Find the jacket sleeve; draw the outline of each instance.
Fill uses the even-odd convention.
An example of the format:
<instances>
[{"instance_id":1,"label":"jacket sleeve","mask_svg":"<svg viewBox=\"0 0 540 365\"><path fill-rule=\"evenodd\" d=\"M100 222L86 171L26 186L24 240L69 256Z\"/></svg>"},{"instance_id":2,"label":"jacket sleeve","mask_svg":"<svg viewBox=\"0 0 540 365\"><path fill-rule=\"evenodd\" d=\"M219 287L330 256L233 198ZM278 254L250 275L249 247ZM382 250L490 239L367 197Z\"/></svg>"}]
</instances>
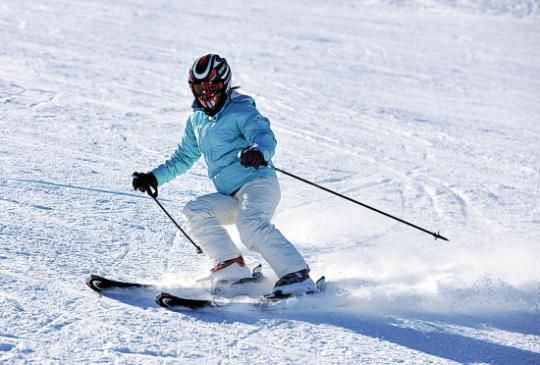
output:
<instances>
[{"instance_id":1,"label":"jacket sleeve","mask_svg":"<svg viewBox=\"0 0 540 365\"><path fill-rule=\"evenodd\" d=\"M189 118L187 122L183 138L170 158L151 172L155 175L159 185L166 183L190 169L195 162L199 159L201 155L192 125L191 118Z\"/></svg>"},{"instance_id":2,"label":"jacket sleeve","mask_svg":"<svg viewBox=\"0 0 540 365\"><path fill-rule=\"evenodd\" d=\"M268 119L264 117L255 109L255 111L249 114L247 118L241 120L238 124L240 130L251 146L257 147L263 154L266 161L270 161L274 155L277 142L273 133L270 127L270 123Z\"/></svg>"}]
</instances>

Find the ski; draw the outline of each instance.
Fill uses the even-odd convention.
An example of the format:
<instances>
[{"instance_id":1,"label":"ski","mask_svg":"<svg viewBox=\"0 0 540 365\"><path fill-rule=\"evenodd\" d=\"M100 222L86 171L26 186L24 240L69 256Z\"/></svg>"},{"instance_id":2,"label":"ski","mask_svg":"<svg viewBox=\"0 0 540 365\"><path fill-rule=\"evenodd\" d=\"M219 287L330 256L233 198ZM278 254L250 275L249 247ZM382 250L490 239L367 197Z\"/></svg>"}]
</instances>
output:
<instances>
[{"instance_id":1,"label":"ski","mask_svg":"<svg viewBox=\"0 0 540 365\"><path fill-rule=\"evenodd\" d=\"M99 293L105 290L114 289L137 288L149 289L153 288L157 288L156 285L133 282L121 281L107 278L96 274L91 274L86 280L86 285L91 289ZM264 278L262 271L262 265L260 264L253 268L251 277L241 279L233 283L221 282L216 283L211 290L211 294L218 294L227 288L243 284L254 283L262 281Z\"/></svg>"},{"instance_id":2,"label":"ski","mask_svg":"<svg viewBox=\"0 0 540 365\"><path fill-rule=\"evenodd\" d=\"M211 299L197 299L184 297L173 295L169 293L161 292L155 298L156 303L160 306L166 308L177 308L198 309L222 306L225 305Z\"/></svg>"},{"instance_id":3,"label":"ski","mask_svg":"<svg viewBox=\"0 0 540 365\"><path fill-rule=\"evenodd\" d=\"M181 309L198 310L206 308L219 308L234 304L246 303L235 301L229 298L215 298L209 299L191 298L179 296L164 292L160 292L156 297L155 300L158 305L165 308L183 310ZM302 296L296 296L292 294L284 294L279 291L268 294L262 295L253 302L249 302L250 305L263 309L271 306L283 300ZM317 290L303 294L311 296L324 293L326 289L326 281L324 276L316 281Z\"/></svg>"},{"instance_id":4,"label":"ski","mask_svg":"<svg viewBox=\"0 0 540 365\"><path fill-rule=\"evenodd\" d=\"M91 274L86 280L86 285L91 289L99 293L104 290L110 289L114 289L135 288L151 288L154 286L150 284L145 284L133 282L128 282L110 279L96 274Z\"/></svg>"}]
</instances>

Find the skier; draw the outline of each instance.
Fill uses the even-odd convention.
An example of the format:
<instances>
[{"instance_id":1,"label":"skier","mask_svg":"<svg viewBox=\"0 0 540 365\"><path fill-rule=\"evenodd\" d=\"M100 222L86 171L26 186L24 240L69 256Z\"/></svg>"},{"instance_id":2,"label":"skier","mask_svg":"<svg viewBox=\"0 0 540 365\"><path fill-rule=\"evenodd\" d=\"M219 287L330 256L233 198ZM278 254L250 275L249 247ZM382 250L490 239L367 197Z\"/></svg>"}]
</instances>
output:
<instances>
[{"instance_id":1,"label":"skier","mask_svg":"<svg viewBox=\"0 0 540 365\"><path fill-rule=\"evenodd\" d=\"M277 143L268 120L259 113L252 98L241 94L231 87L231 70L225 58L215 54L208 54L197 59L189 70L189 85L194 97L193 112L187 120L183 137L176 150L168 160L148 173L133 172L133 189L145 192L152 188L157 195L157 188L187 171L202 155L206 161L209 176L218 192L201 196L189 202L183 210L189 224L189 231L198 242L212 263L210 278L213 284L226 282L232 283L252 276L240 252L222 225L236 223L243 244L249 249L259 253L268 263L279 279L274 286L273 293L299 295L315 291L316 287L309 275L309 267L296 249L270 221L280 200L280 187L271 162Z\"/></svg>"}]
</instances>

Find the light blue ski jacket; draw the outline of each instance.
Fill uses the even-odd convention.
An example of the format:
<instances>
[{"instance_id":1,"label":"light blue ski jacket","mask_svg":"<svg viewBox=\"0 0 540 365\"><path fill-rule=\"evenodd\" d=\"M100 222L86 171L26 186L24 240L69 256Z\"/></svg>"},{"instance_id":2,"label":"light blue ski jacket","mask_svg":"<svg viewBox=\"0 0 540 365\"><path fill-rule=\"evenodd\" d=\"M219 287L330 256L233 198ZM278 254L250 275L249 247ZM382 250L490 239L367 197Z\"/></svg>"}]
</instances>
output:
<instances>
[{"instance_id":1,"label":"light blue ski jacket","mask_svg":"<svg viewBox=\"0 0 540 365\"><path fill-rule=\"evenodd\" d=\"M202 111L194 101L193 110L186 123L184 135L176 150L168 160L152 171L160 185L165 183L186 172L202 155L206 162L208 169L208 175L218 192L230 194L236 191L248 181L261 176L276 175L274 170L269 167L260 167L256 169L252 167L245 167L240 163L239 154L245 147L255 146L263 153L265 160L271 164L271 159L274 154L277 142L270 126L269 120L259 113L252 98L232 90L222 109L212 118Z\"/></svg>"}]
</instances>

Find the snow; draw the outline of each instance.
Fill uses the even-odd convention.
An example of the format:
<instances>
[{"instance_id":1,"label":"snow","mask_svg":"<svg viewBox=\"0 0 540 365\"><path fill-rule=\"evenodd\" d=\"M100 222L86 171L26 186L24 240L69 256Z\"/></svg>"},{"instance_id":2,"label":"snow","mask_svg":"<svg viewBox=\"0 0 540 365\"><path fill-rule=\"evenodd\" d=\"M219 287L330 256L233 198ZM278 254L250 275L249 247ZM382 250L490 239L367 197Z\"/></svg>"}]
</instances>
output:
<instances>
[{"instance_id":1,"label":"snow","mask_svg":"<svg viewBox=\"0 0 540 365\"><path fill-rule=\"evenodd\" d=\"M237 364L483 363L504 364L540 364L540 102L540 3L530 0L398 0L259 2L225 0L210 6L208 2L143 1L23 0L0 2L0 293L0 363ZM209 263L195 252L151 199L131 190L130 173L157 167L173 150L181 135L191 100L185 77L194 58L212 51L226 56L233 70L233 82L255 98L261 111L270 119L279 142L276 166L451 238L446 243L281 174L283 197L274 221L308 259L314 276L327 275L329 295L291 303L265 312L237 306L215 312L177 313L157 308L148 296L111 298L98 296L83 285L85 277L94 272L117 278L188 287L207 272ZM180 222L184 203L213 189L200 162L190 172L160 189L160 201ZM255 254L245 253L251 265L261 260ZM267 265L264 274L275 280Z\"/></svg>"}]
</instances>

